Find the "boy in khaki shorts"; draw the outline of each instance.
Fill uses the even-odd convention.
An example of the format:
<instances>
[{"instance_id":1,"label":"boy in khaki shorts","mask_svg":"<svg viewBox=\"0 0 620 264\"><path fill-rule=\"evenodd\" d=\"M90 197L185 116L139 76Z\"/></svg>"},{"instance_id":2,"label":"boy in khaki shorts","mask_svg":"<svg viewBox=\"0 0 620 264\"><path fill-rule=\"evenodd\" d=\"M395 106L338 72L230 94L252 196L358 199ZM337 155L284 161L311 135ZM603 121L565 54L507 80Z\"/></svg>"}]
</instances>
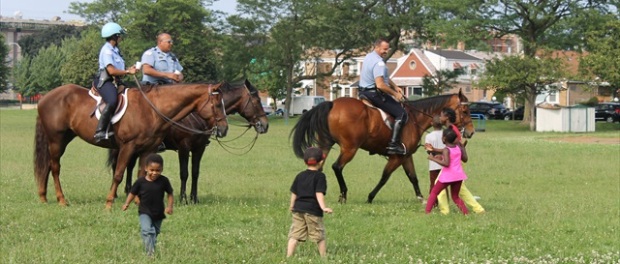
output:
<instances>
[{"instance_id":1,"label":"boy in khaki shorts","mask_svg":"<svg viewBox=\"0 0 620 264\"><path fill-rule=\"evenodd\" d=\"M332 209L327 207L324 200L327 187L325 174L320 171L323 165L325 156L320 148L312 147L306 150L304 154L304 161L307 165L307 169L299 173L296 177L290 189L291 193L290 206L290 210L293 216L292 224L288 236L287 257L293 256L298 241L304 242L308 237L318 245L319 252L322 257L326 256L326 251L325 230L323 222L323 213L332 213Z\"/></svg>"}]
</instances>

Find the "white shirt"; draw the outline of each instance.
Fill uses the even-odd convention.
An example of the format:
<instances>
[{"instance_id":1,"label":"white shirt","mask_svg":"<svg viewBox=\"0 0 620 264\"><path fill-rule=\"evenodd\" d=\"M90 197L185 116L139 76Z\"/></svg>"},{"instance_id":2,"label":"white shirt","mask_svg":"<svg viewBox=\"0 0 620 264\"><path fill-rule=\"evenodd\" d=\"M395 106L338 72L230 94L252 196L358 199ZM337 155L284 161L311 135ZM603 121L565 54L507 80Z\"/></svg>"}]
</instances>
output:
<instances>
[{"instance_id":1,"label":"white shirt","mask_svg":"<svg viewBox=\"0 0 620 264\"><path fill-rule=\"evenodd\" d=\"M442 130L434 130L425 136L425 143L431 144L435 149L441 149L445 148L445 145L442 140L443 133ZM429 160L429 171L432 170L440 170L444 167L437 163Z\"/></svg>"}]
</instances>

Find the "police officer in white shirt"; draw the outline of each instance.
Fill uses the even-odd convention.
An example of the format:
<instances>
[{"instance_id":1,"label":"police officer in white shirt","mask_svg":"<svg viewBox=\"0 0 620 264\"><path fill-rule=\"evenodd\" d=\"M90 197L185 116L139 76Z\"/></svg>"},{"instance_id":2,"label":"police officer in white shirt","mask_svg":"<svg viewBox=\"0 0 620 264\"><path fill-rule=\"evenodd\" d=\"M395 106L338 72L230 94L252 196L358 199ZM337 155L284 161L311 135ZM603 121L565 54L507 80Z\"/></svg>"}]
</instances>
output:
<instances>
[{"instance_id":1,"label":"police officer in white shirt","mask_svg":"<svg viewBox=\"0 0 620 264\"><path fill-rule=\"evenodd\" d=\"M183 73L182 75L183 68L180 64L177 58L171 51L173 41L170 35L166 33L162 33L157 36L157 46L149 49L145 51L141 59L143 76L142 81L143 84L168 84L181 82L183 79Z\"/></svg>"}]
</instances>

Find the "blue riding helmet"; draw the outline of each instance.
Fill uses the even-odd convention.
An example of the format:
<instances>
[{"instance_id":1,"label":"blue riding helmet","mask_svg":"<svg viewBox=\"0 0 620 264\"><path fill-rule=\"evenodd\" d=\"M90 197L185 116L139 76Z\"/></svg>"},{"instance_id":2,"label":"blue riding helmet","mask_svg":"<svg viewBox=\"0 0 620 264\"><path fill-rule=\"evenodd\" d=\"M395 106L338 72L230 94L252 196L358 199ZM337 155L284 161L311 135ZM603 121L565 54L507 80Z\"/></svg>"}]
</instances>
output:
<instances>
[{"instance_id":1,"label":"blue riding helmet","mask_svg":"<svg viewBox=\"0 0 620 264\"><path fill-rule=\"evenodd\" d=\"M109 22L102 27L101 34L102 38L107 38L116 34L124 34L126 33L124 29L118 24L113 22Z\"/></svg>"}]
</instances>

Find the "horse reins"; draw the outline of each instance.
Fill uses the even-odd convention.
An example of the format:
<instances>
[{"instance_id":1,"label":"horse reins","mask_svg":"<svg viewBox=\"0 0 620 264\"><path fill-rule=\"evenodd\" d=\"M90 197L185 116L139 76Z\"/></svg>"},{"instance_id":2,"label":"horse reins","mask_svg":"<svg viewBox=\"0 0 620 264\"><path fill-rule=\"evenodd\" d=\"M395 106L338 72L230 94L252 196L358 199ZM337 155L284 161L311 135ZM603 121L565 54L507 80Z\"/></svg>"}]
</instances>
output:
<instances>
[{"instance_id":1,"label":"horse reins","mask_svg":"<svg viewBox=\"0 0 620 264\"><path fill-rule=\"evenodd\" d=\"M195 129L184 125L164 115L148 98L142 88L140 82L138 82L137 77L133 74L134 80L135 80L139 90L145 99L156 113L165 121L187 132L194 134L198 134L215 135L217 128L217 126L205 131ZM209 98L203 105L201 109L211 100L211 95ZM210 95L216 94L210 92ZM216 117L216 123L218 120Z\"/></svg>"}]
</instances>

